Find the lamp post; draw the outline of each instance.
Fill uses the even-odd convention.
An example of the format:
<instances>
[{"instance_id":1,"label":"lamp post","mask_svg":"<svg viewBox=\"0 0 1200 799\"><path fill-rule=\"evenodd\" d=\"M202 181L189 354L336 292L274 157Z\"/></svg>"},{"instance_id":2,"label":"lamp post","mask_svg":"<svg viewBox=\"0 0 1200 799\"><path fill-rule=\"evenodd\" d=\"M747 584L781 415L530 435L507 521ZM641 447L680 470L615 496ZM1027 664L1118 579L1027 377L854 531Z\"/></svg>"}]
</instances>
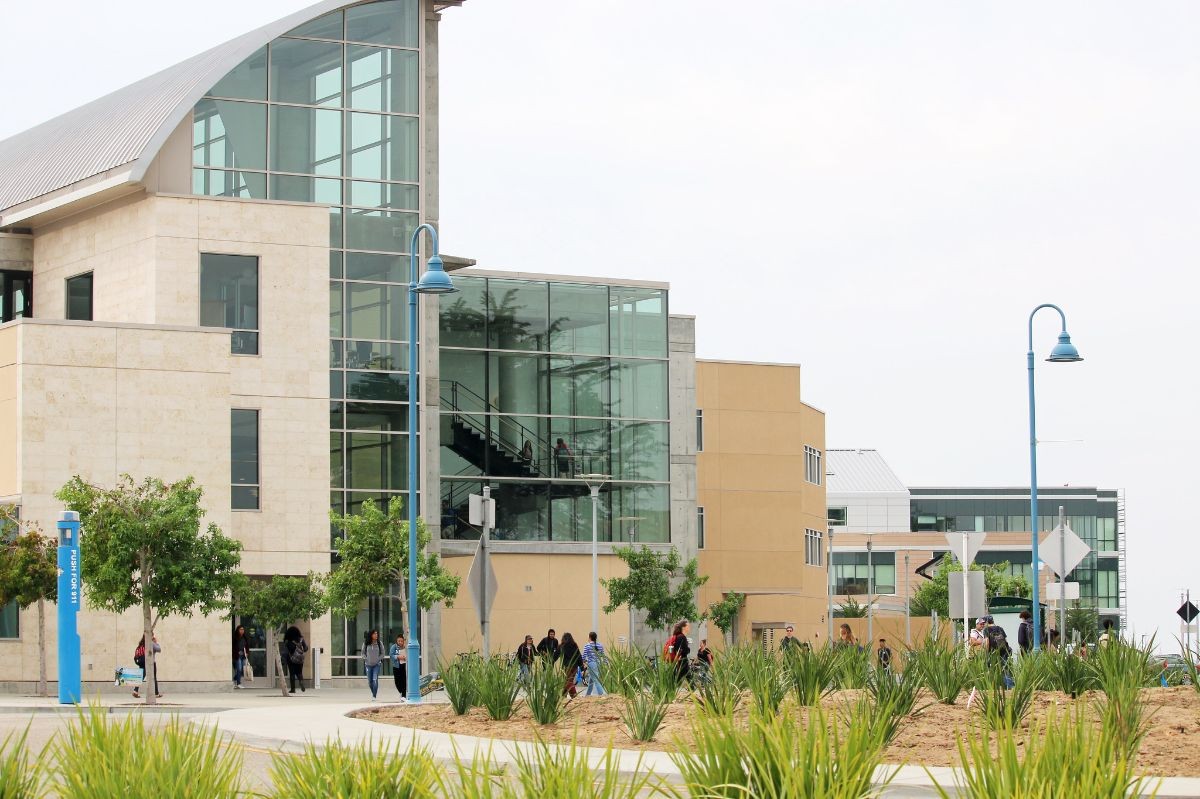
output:
<instances>
[{"instance_id":1,"label":"lamp post","mask_svg":"<svg viewBox=\"0 0 1200 799\"><path fill-rule=\"evenodd\" d=\"M1050 362L1075 362L1083 360L1073 344L1067 331L1064 311L1054 304L1041 304L1033 309L1029 317L1028 328L1029 345L1027 355L1030 441L1032 570L1033 650L1040 650L1041 624L1039 576L1039 539L1037 457L1033 337L1033 319L1037 312L1045 308L1052 308L1059 314L1062 324L1057 343L1046 360Z\"/></svg>"},{"instance_id":2,"label":"lamp post","mask_svg":"<svg viewBox=\"0 0 1200 799\"><path fill-rule=\"evenodd\" d=\"M414 230L410 245L410 268L408 292L409 327L408 334L408 394L409 408L408 421L408 530L409 538L408 561L408 591L407 700L411 703L420 703L420 645L417 632L419 616L417 596L417 537L418 449L417 445L419 404L417 345L418 337L418 294L445 294L456 290L440 259L437 232L431 224L423 223ZM422 230L429 232L433 251L428 260L428 267L418 280L418 243Z\"/></svg>"},{"instance_id":3,"label":"lamp post","mask_svg":"<svg viewBox=\"0 0 1200 799\"><path fill-rule=\"evenodd\" d=\"M599 593L598 570L598 497L600 488L609 479L609 475L601 474L584 474L579 476L588 486L592 502L592 623L591 630L599 634L599 610L598 597Z\"/></svg>"}]
</instances>

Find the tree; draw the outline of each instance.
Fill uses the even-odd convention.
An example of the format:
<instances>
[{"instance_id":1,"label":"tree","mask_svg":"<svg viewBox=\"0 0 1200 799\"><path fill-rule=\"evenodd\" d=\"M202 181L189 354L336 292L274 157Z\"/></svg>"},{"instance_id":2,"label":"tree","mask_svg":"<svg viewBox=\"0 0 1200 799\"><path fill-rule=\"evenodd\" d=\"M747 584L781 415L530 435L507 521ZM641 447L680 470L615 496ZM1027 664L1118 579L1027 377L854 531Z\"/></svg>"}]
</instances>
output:
<instances>
[{"instance_id":1,"label":"tree","mask_svg":"<svg viewBox=\"0 0 1200 799\"><path fill-rule=\"evenodd\" d=\"M639 549L628 547L614 547L613 553L628 565L629 575L600 581L609 594L609 601L604 609L607 614L624 605L647 612L646 624L653 629L663 629L681 619L701 620L695 602L696 590L710 578L698 574L698 561L693 559L683 566L680 554L673 548L666 554L656 553L644 545Z\"/></svg>"},{"instance_id":2,"label":"tree","mask_svg":"<svg viewBox=\"0 0 1200 799\"><path fill-rule=\"evenodd\" d=\"M371 500L364 501L358 514L341 515L331 511L331 523L342 532L336 550L341 564L327 576L328 607L345 615L354 615L366 599L375 595L399 599L403 614L407 614L409 535L401 497L391 497L385 513ZM417 605L422 610L428 610L439 601L452 607L461 578L447 571L436 553L424 553L431 538L422 520L418 518L417 539L419 553L417 559Z\"/></svg>"},{"instance_id":3,"label":"tree","mask_svg":"<svg viewBox=\"0 0 1200 799\"><path fill-rule=\"evenodd\" d=\"M214 523L202 530L201 489L191 477L169 484L157 478L147 478L138 483L125 473L114 488L107 489L92 485L76 475L54 495L81 516L81 576L89 606L119 614L133 607L141 607L146 649L146 680L153 680L155 656L151 644L157 622L171 615L189 615L197 609L204 616L227 608L240 561L241 543L224 535ZM155 704L154 691L146 690L146 704Z\"/></svg>"},{"instance_id":4,"label":"tree","mask_svg":"<svg viewBox=\"0 0 1200 799\"><path fill-rule=\"evenodd\" d=\"M1071 607L1067 608L1065 621L1066 631L1062 633L1061 643L1064 645L1073 640L1073 635L1077 630L1080 635L1080 643L1093 644L1097 641L1100 624L1099 611L1095 608L1082 606L1079 600L1075 600Z\"/></svg>"},{"instance_id":5,"label":"tree","mask_svg":"<svg viewBox=\"0 0 1200 799\"><path fill-rule=\"evenodd\" d=\"M57 602L57 542L31 525L22 533L20 523L7 508L0 510L0 530L16 534L0 548L0 607L14 601L23 610L36 602L38 617L39 674L38 696L48 695L45 626L45 602Z\"/></svg>"},{"instance_id":6,"label":"tree","mask_svg":"<svg viewBox=\"0 0 1200 799\"><path fill-rule=\"evenodd\" d=\"M848 597L846 601L838 606L834 613L834 617L847 618L867 618L870 608L874 601L860 604L854 597Z\"/></svg>"},{"instance_id":7,"label":"tree","mask_svg":"<svg viewBox=\"0 0 1200 799\"><path fill-rule=\"evenodd\" d=\"M712 620L713 624L721 631L724 643L728 643L728 636L733 627L738 611L745 605L746 595L742 593L730 592L719 601L710 605L706 612L707 617Z\"/></svg>"},{"instance_id":8,"label":"tree","mask_svg":"<svg viewBox=\"0 0 1200 799\"><path fill-rule=\"evenodd\" d=\"M284 667L274 635L295 621L310 621L323 615L327 609L326 595L320 577L311 572L302 576L275 575L269 580L255 580L239 574L233 589L231 608L241 615L251 616L264 626L267 652L274 657L278 682L283 696L289 695Z\"/></svg>"},{"instance_id":9,"label":"tree","mask_svg":"<svg viewBox=\"0 0 1200 799\"><path fill-rule=\"evenodd\" d=\"M919 585L912 595L910 602L911 614L915 616L930 616L934 610L941 617L949 617L949 573L962 571L961 564L955 559L945 556L934 578ZM972 563L971 571L984 571L986 596L1010 596L1029 597L1033 589L1026 577L1009 574L1009 562L1002 562L997 564L985 566Z\"/></svg>"}]
</instances>

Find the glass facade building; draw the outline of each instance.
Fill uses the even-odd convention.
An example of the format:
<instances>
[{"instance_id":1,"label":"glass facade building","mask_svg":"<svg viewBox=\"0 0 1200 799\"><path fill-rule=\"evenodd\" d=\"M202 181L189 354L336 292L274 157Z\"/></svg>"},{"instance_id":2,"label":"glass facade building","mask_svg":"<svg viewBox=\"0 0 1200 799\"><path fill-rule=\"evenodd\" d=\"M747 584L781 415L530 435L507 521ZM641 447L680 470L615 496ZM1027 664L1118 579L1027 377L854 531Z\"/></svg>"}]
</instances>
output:
<instances>
[{"instance_id":1,"label":"glass facade building","mask_svg":"<svg viewBox=\"0 0 1200 799\"><path fill-rule=\"evenodd\" d=\"M598 500L598 538L603 541L658 543L670 541L669 500L667 293L664 289L475 276L455 276L458 293L440 300L440 435L442 536L449 539L478 537L479 531L467 523L467 498L490 483L496 504L497 540L552 541L592 540L592 506L584 475L606 475Z\"/></svg>"}]
</instances>

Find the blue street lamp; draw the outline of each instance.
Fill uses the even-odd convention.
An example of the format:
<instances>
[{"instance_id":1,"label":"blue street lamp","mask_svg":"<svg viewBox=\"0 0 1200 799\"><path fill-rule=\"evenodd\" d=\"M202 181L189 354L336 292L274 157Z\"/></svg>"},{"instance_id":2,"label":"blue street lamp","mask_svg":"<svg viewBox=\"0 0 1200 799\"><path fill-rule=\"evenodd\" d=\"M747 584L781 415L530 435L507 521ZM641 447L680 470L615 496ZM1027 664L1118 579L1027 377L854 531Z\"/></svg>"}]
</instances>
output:
<instances>
[{"instance_id":1,"label":"blue street lamp","mask_svg":"<svg viewBox=\"0 0 1200 799\"><path fill-rule=\"evenodd\" d=\"M1072 343L1066 328L1065 314L1058 306L1051 304L1041 304L1032 311L1029 318L1029 348L1027 354L1029 406L1031 492L1032 582L1033 647L1035 651L1040 649L1041 629L1039 574L1039 537L1037 459L1033 335L1032 326L1034 317L1040 309L1051 308L1058 312L1062 321L1062 329L1056 344L1046 361L1053 362L1075 362L1084 360Z\"/></svg>"},{"instance_id":2,"label":"blue street lamp","mask_svg":"<svg viewBox=\"0 0 1200 799\"><path fill-rule=\"evenodd\" d=\"M419 409L417 344L418 340L418 294L443 294L455 291L450 277L445 271L439 253L437 232L434 227L426 223L418 226L412 236L410 247L410 278L408 292L409 329L408 338L408 399L409 403L407 504L409 525L408 584L407 699L410 703L420 703L420 644L418 638L417 565L418 551L417 529L418 459L418 415ZM417 282L418 258L418 240L423 229L429 232L432 244L432 253L428 261L428 269Z\"/></svg>"}]
</instances>

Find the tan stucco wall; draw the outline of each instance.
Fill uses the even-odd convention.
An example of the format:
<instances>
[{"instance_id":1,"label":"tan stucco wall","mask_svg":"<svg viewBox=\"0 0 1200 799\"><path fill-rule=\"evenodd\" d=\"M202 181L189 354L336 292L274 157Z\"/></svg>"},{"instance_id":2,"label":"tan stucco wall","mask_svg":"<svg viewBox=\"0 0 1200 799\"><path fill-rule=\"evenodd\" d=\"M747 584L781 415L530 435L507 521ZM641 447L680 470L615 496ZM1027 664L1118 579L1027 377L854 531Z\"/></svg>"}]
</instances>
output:
<instances>
[{"instance_id":1,"label":"tan stucco wall","mask_svg":"<svg viewBox=\"0 0 1200 799\"><path fill-rule=\"evenodd\" d=\"M329 568L328 327L327 210L313 205L141 195L111 203L34 231L37 319L18 321L0 331L0 444L16 437L17 445L0 451L0 496L19 495L23 516L51 532L61 505L51 495L74 474L110 486L122 472L171 480L192 474L204 488L207 519L243 543L242 569L250 575L294 574ZM228 330L199 327L199 257L202 251L259 255L260 356L232 356ZM167 652L160 673L196 681L227 682L229 622L198 617L162 622L160 638ZM260 409L261 511L230 511L230 408ZM110 680L113 665L129 665L141 621L135 612L118 618L88 610L82 615L84 679ZM32 608L22 614L20 641L0 641L0 682L32 680L37 674L36 615ZM95 322L64 322L63 278L91 270L95 276ZM329 623L316 621L309 641L328 650ZM6 493L7 453L17 451L20 459ZM20 417L9 409L19 402Z\"/></svg>"},{"instance_id":2,"label":"tan stucco wall","mask_svg":"<svg viewBox=\"0 0 1200 799\"><path fill-rule=\"evenodd\" d=\"M699 554L701 571L711 577L699 596L702 610L729 592L747 593L748 600L737 620L735 640L747 640L756 624L794 623L797 636L808 640L825 635L826 567L805 565L805 529L826 530L825 486L806 483L804 476L804 446L825 450L824 414L801 401L800 369L796 366L707 361L697 361L697 407L703 411L703 448L698 457L699 505L705 513L705 547ZM709 638L715 645L721 635L710 625Z\"/></svg>"},{"instance_id":3,"label":"tan stucco wall","mask_svg":"<svg viewBox=\"0 0 1200 799\"><path fill-rule=\"evenodd\" d=\"M560 636L569 631L582 646L591 628L591 556L556 553L534 554L494 553L492 559L497 578L498 591L491 617L491 649L511 654L529 633L537 643L553 627ZM465 579L472 562L472 557L451 557L444 560L447 569L465 578L453 608L442 610L442 657L452 657L458 653L481 649L482 641L475 609ZM629 636L629 613L624 607L609 615L603 612L608 593L601 587L599 595L600 611L599 639L607 647L619 646ZM628 574L625 565L616 556L602 555L598 558L598 570L601 580Z\"/></svg>"}]
</instances>

